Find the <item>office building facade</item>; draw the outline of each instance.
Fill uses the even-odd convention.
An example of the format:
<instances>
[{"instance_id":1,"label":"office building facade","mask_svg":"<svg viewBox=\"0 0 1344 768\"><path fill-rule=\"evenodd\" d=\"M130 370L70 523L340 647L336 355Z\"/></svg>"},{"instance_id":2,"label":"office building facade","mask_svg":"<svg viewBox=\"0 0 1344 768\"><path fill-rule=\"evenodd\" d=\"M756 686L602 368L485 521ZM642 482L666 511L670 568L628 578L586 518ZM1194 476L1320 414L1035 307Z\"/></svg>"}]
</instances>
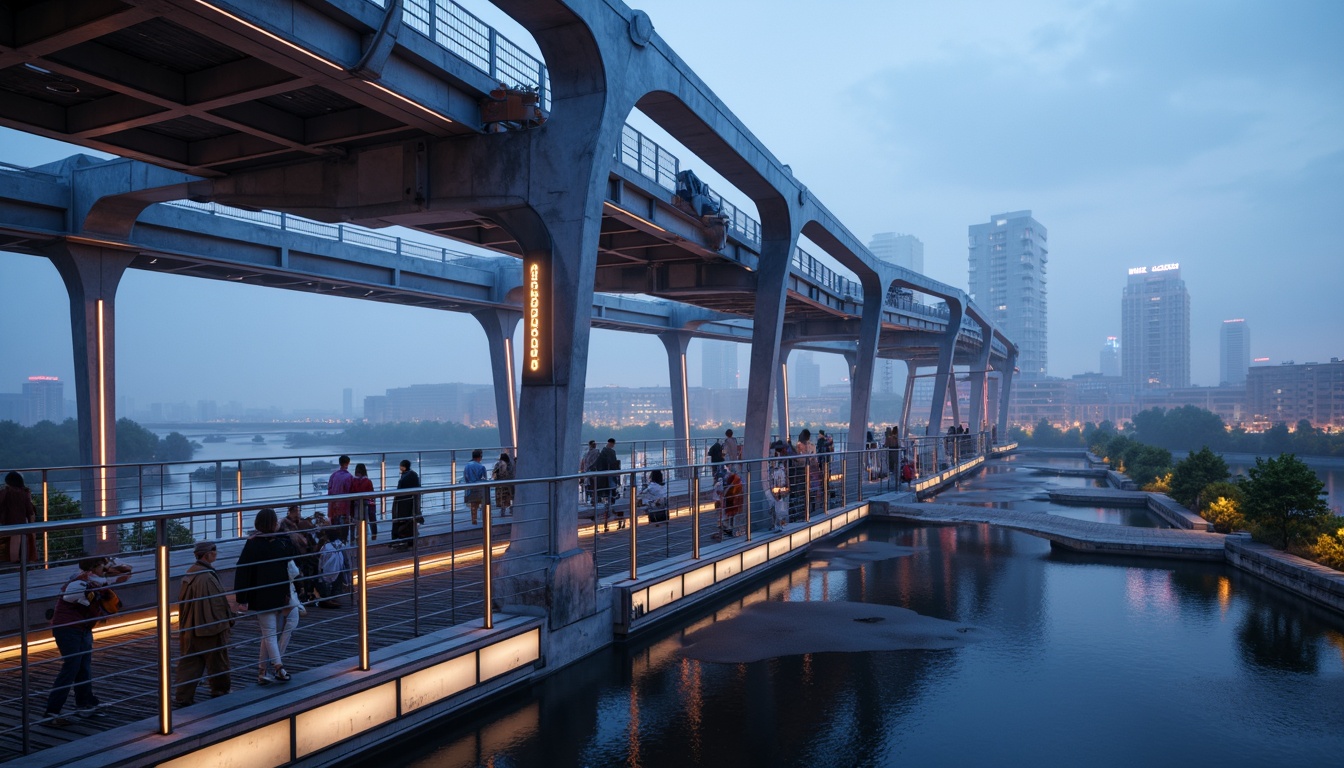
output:
<instances>
[{"instance_id":1,"label":"office building facade","mask_svg":"<svg viewBox=\"0 0 1344 768\"><path fill-rule=\"evenodd\" d=\"M1223 321L1220 331L1220 386L1233 386L1245 384L1251 359L1250 354L1249 329L1244 319L1230 319Z\"/></svg>"},{"instance_id":2,"label":"office building facade","mask_svg":"<svg viewBox=\"0 0 1344 768\"><path fill-rule=\"evenodd\" d=\"M1028 380L1046 377L1048 371L1047 348L1047 281L1048 243L1046 230L1027 210L994 215L987 224L971 225L968 229L969 251L969 282L971 297L999 328L1019 345L1018 368L1022 379Z\"/></svg>"},{"instance_id":3,"label":"office building facade","mask_svg":"<svg viewBox=\"0 0 1344 768\"><path fill-rule=\"evenodd\" d=\"M1122 300L1122 325L1121 346L1122 376L1127 384L1143 389L1185 388L1190 385L1190 300L1177 262L1130 268Z\"/></svg>"},{"instance_id":4,"label":"office building facade","mask_svg":"<svg viewBox=\"0 0 1344 768\"><path fill-rule=\"evenodd\" d=\"M1108 336L1100 353L1100 372L1103 377L1121 377L1121 358L1119 338L1115 336Z\"/></svg>"},{"instance_id":5,"label":"office building facade","mask_svg":"<svg viewBox=\"0 0 1344 768\"><path fill-rule=\"evenodd\" d=\"M1262 427L1283 423L1291 427L1305 419L1318 428L1344 428L1344 360L1332 357L1329 363L1284 364L1275 366L1253 366L1249 368L1246 382L1247 404L1254 420Z\"/></svg>"}]
</instances>

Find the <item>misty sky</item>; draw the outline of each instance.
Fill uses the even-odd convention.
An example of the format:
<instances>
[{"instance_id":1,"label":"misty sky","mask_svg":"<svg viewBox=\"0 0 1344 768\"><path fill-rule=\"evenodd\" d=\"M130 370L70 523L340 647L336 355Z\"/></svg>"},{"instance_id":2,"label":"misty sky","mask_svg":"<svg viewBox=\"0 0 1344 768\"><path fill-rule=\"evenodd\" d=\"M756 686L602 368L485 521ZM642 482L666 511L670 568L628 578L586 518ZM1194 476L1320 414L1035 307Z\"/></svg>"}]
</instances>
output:
<instances>
[{"instance_id":1,"label":"misty sky","mask_svg":"<svg viewBox=\"0 0 1344 768\"><path fill-rule=\"evenodd\" d=\"M1337 2L1018 2L1008 14L992 3L819 2L660 0L642 3L657 31L821 201L864 241L880 230L911 233L923 239L930 276L966 288L966 227L1001 212L1028 209L1049 229L1049 370L1059 377L1096 369L1103 339L1120 331L1120 299L1127 267L1178 261L1192 298L1192 380L1216 385L1220 320L1243 316L1251 327L1252 356L1306 363L1343 355L1344 248L1334 230L1344 198L1344 8ZM249 406L339 408L342 387L354 387L358 399L390 387L455 380L487 382L489 371L483 333L469 316L131 271L118 295L118 392L142 407L153 401L238 400ZM37 257L0 254L0 392L18 390L21 377L36 374L72 375L67 298L53 267ZM666 385L665 355L656 338L595 331L588 384ZM63 157L70 148L6 131L0 134L0 160L28 166ZM842 365L832 361L823 368L823 382L840 380ZM693 344L691 382L700 382ZM680 150L683 168L699 164Z\"/></svg>"}]
</instances>

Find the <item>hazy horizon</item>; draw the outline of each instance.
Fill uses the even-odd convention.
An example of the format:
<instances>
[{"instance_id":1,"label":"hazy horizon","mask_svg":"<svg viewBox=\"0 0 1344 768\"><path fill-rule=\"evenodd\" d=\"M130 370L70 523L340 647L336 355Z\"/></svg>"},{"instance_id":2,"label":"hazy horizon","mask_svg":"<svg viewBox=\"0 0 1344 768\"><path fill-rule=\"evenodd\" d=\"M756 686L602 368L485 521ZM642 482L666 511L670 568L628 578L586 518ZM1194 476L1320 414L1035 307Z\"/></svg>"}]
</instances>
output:
<instances>
[{"instance_id":1,"label":"hazy horizon","mask_svg":"<svg viewBox=\"0 0 1344 768\"><path fill-rule=\"evenodd\" d=\"M957 287L967 286L966 229L1000 212L1028 209L1050 231L1049 374L1062 377L1098 369L1102 343L1120 331L1121 294L1128 267L1178 261L1191 296L1192 384L1218 384L1218 330L1223 319L1245 318L1251 330L1251 356L1305 362L1344 356L1341 245L1332 225L1344 191L1344 58L1335 38L1344 25L1344 7L1334 3L1181 5L1137 2L1027 2L1008 10L979 3L914 4L841 2L820 13L813 2L641 2L662 37L827 207L863 241L886 230L914 234L924 242L927 274ZM354 388L357 403L389 388L441 382L490 383L484 333L465 315L130 270L118 290L117 393L138 403L208 400L340 411L343 388ZM7 301L0 302L0 392L15 392L28 375L73 376L68 300L54 268L42 258L0 252ZM666 354L655 337L594 330L590 349L587 386L667 386ZM3 129L0 161L33 166L83 150ZM823 385L839 382L846 371L838 356L817 354ZM700 382L698 342L691 344L690 381ZM678 150L684 168L704 165Z\"/></svg>"}]
</instances>

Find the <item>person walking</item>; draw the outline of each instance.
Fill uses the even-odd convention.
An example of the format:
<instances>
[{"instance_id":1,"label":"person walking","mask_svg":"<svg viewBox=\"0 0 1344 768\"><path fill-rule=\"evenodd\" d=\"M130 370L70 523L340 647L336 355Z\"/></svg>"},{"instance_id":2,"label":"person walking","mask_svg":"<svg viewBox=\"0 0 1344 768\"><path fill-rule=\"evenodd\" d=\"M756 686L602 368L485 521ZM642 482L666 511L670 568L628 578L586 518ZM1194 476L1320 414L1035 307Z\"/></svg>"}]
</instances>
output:
<instances>
[{"instance_id":1,"label":"person walking","mask_svg":"<svg viewBox=\"0 0 1344 768\"><path fill-rule=\"evenodd\" d=\"M795 447L800 469L804 476L806 498L811 499L818 495L813 491L819 487L819 474L816 455L816 447L811 441L811 431L805 428L799 434L799 439Z\"/></svg>"},{"instance_id":2,"label":"person walking","mask_svg":"<svg viewBox=\"0 0 1344 768\"><path fill-rule=\"evenodd\" d=\"M899 463L900 459L899 440L899 426L893 425L887 430L884 447L887 449L887 475L894 478L898 476Z\"/></svg>"},{"instance_id":3,"label":"person walking","mask_svg":"<svg viewBox=\"0 0 1344 768\"><path fill-rule=\"evenodd\" d=\"M11 471L6 474L3 486L0 486L0 525L5 526L26 524L35 522L36 512L30 489L26 487L22 474L16 471ZM21 561L26 539L26 559L30 564L37 556L35 535L31 533L24 535L10 535L0 532L0 566L17 566Z\"/></svg>"},{"instance_id":4,"label":"person walking","mask_svg":"<svg viewBox=\"0 0 1344 768\"><path fill-rule=\"evenodd\" d=\"M371 498L352 501L359 513L354 518L368 522L371 539L376 541L378 537L377 514L377 507L376 500ZM360 493L371 492L375 490L372 480L368 477L366 464L357 463L351 489L351 493Z\"/></svg>"},{"instance_id":5,"label":"person walking","mask_svg":"<svg viewBox=\"0 0 1344 768\"><path fill-rule=\"evenodd\" d=\"M731 463L736 463L741 461L742 457L742 448L739 442L734 436L734 431L730 428L725 431L724 450L726 460Z\"/></svg>"},{"instance_id":6,"label":"person walking","mask_svg":"<svg viewBox=\"0 0 1344 768\"><path fill-rule=\"evenodd\" d=\"M207 680L213 698L230 693L231 683L228 644L235 619L214 566L217 555L216 543L203 541L194 546L195 563L182 576L178 609L180 653L177 665L174 704L179 707L192 705L200 681Z\"/></svg>"},{"instance_id":7,"label":"person walking","mask_svg":"<svg viewBox=\"0 0 1344 768\"><path fill-rule=\"evenodd\" d=\"M328 495L341 495L351 493L353 488L354 478L348 470L350 459L349 455L341 455L338 460L338 468L329 477L327 491ZM328 503L328 511L327 518L330 525L348 527L351 521L351 506L349 501L334 501ZM343 540L348 540L348 534L344 534L339 537Z\"/></svg>"},{"instance_id":8,"label":"person walking","mask_svg":"<svg viewBox=\"0 0 1344 768\"><path fill-rule=\"evenodd\" d=\"M496 508L500 510L500 517L511 516L514 494L514 486L509 484L495 486ZM497 481L514 479L515 467L508 453L502 451L498 461L494 464L491 474L492 479Z\"/></svg>"},{"instance_id":9,"label":"person walking","mask_svg":"<svg viewBox=\"0 0 1344 768\"><path fill-rule=\"evenodd\" d=\"M776 441L772 446L772 453L777 459L769 464L768 475L768 492L771 498L772 518L771 531L782 531L789 521L789 482L786 464L787 446L783 441Z\"/></svg>"},{"instance_id":10,"label":"person walking","mask_svg":"<svg viewBox=\"0 0 1344 768\"><path fill-rule=\"evenodd\" d=\"M103 609L104 601L110 599L109 578L105 571L108 561L103 557L90 557L78 561L78 572L67 581L62 588L51 618L52 635L61 654L62 662L46 704L45 714L53 726L68 726L73 720L61 714L72 687L75 695L76 718L102 718L106 713L93 692L92 677L93 627L108 615ZM118 583L130 577L127 573L118 579Z\"/></svg>"},{"instance_id":11,"label":"person walking","mask_svg":"<svg viewBox=\"0 0 1344 768\"><path fill-rule=\"evenodd\" d=\"M416 525L423 522L420 512L420 496L415 494L396 495L393 503L392 548L397 549L407 549L412 546L416 531ZM400 475L397 486L399 490L422 487L419 475L412 469L410 460L402 460L399 465Z\"/></svg>"},{"instance_id":12,"label":"person walking","mask_svg":"<svg viewBox=\"0 0 1344 768\"><path fill-rule=\"evenodd\" d=\"M471 461L464 466L463 481L468 484L487 482L487 471L482 462L483 451L479 449L474 449L471 455ZM466 491L465 500L470 510L472 526L478 524L480 515L480 509L485 500L486 488L473 488Z\"/></svg>"},{"instance_id":13,"label":"person walking","mask_svg":"<svg viewBox=\"0 0 1344 768\"><path fill-rule=\"evenodd\" d=\"M589 440L587 452L580 458L579 473L593 472L600 453L595 440ZM595 505L596 501L595 492L595 479L589 478L580 481L588 505Z\"/></svg>"},{"instance_id":14,"label":"person walking","mask_svg":"<svg viewBox=\"0 0 1344 768\"><path fill-rule=\"evenodd\" d=\"M745 509L745 496L743 483L741 477L734 471L730 469L724 481L723 502L724 513L722 531L724 537L733 537L737 535L738 515Z\"/></svg>"},{"instance_id":15,"label":"person walking","mask_svg":"<svg viewBox=\"0 0 1344 768\"><path fill-rule=\"evenodd\" d=\"M276 682L288 682L290 677L283 664L280 634L289 615L284 611L291 606L290 576L287 565L294 555L287 536L276 536L278 524L273 508L260 509L254 520L254 530L249 536L238 559L235 574L235 589L237 604L244 611L251 610L258 618L261 639L258 666L258 684L263 686Z\"/></svg>"},{"instance_id":16,"label":"person walking","mask_svg":"<svg viewBox=\"0 0 1344 768\"><path fill-rule=\"evenodd\" d=\"M603 522L603 530L606 531L613 508L614 501L619 497L620 480L618 475L607 475L594 478L595 503L604 505ZM621 470L621 463L615 451L616 440L610 437L593 465L593 472L607 472ZM618 508L614 511L618 519L618 529L624 527L623 511Z\"/></svg>"},{"instance_id":17,"label":"person walking","mask_svg":"<svg viewBox=\"0 0 1344 768\"><path fill-rule=\"evenodd\" d=\"M834 450L834 442L831 437L826 434L825 430L819 430L816 442L816 451L819 474L817 481L819 486L823 491L823 496L833 493L829 484L831 455ZM825 499L828 504L829 499Z\"/></svg>"}]
</instances>

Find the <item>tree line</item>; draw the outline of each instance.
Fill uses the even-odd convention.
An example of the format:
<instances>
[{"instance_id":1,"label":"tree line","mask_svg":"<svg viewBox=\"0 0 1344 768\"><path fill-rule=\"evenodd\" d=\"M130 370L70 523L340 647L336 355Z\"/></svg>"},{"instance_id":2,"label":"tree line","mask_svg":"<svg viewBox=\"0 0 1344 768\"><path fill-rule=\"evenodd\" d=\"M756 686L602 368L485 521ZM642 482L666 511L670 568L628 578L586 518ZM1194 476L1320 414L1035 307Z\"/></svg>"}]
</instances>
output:
<instances>
[{"instance_id":1,"label":"tree line","mask_svg":"<svg viewBox=\"0 0 1344 768\"><path fill-rule=\"evenodd\" d=\"M68 419L59 424L44 420L28 428L12 421L0 421L0 468L70 466L81 464L79 446L78 426L76 420ZM122 418L116 423L116 453L118 463L139 463L189 461L200 446L176 431L162 438L130 419Z\"/></svg>"},{"instance_id":2,"label":"tree line","mask_svg":"<svg viewBox=\"0 0 1344 768\"><path fill-rule=\"evenodd\" d=\"M1065 430L1056 429L1044 418L1029 431L1014 427L1010 436L1021 443L1041 446L1082 448L1089 445L1092 433L1098 430L1121 433L1147 445L1173 450L1189 450L1204 446L1218 452L1275 455L1286 453L1309 456L1344 456L1344 432L1328 433L1302 419L1291 431L1285 423L1278 423L1262 433L1249 433L1242 426L1229 429L1220 416L1204 409L1189 405L1171 409L1153 408L1134 415L1129 425L1122 431L1109 421Z\"/></svg>"}]
</instances>

